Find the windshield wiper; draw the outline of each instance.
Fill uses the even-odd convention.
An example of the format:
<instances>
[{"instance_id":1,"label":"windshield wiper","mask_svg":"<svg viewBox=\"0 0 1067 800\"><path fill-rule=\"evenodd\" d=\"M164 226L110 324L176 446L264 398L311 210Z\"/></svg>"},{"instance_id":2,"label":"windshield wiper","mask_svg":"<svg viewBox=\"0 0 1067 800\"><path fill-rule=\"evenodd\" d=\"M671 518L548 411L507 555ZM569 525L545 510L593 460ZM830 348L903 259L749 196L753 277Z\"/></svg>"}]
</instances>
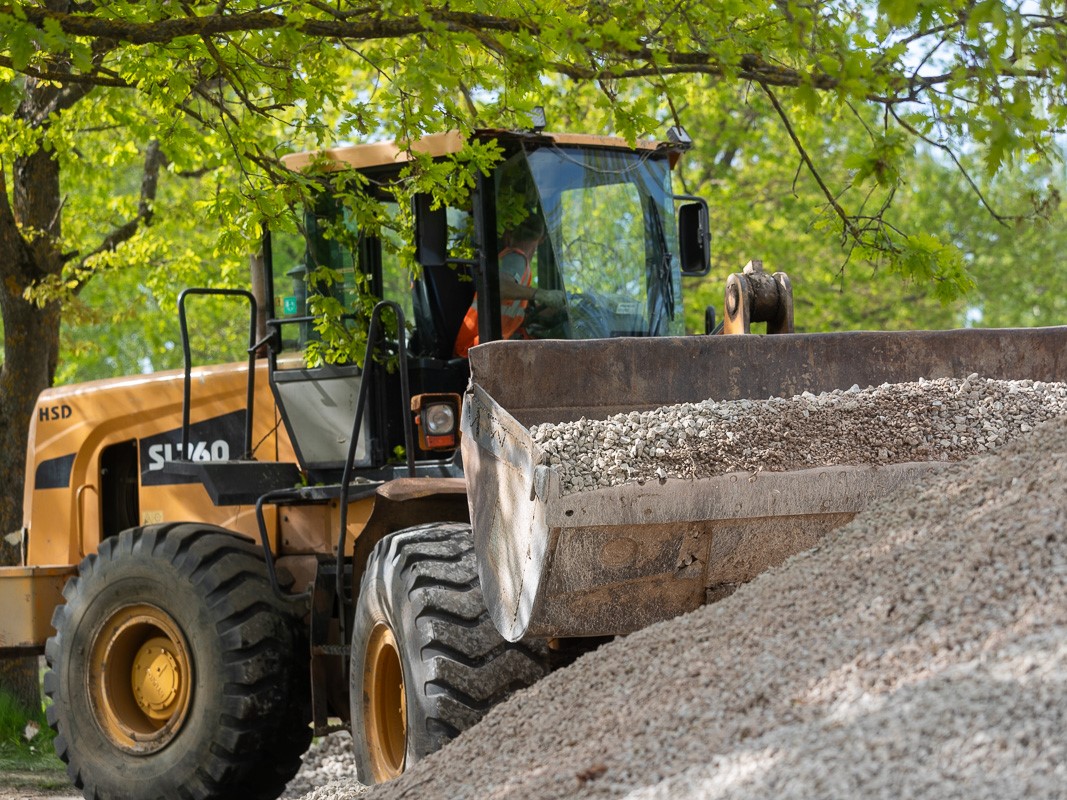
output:
<instances>
[{"instance_id":1,"label":"windshield wiper","mask_svg":"<svg viewBox=\"0 0 1067 800\"><path fill-rule=\"evenodd\" d=\"M653 336L658 326L661 303L656 301L662 296L662 305L665 309L669 320L674 321L676 311L671 272L672 255L669 251L664 228L658 206L650 199L651 219L655 241L659 249L659 257L655 262L653 273L653 288L659 290L652 294L652 310L649 323L650 327L649 334Z\"/></svg>"}]
</instances>

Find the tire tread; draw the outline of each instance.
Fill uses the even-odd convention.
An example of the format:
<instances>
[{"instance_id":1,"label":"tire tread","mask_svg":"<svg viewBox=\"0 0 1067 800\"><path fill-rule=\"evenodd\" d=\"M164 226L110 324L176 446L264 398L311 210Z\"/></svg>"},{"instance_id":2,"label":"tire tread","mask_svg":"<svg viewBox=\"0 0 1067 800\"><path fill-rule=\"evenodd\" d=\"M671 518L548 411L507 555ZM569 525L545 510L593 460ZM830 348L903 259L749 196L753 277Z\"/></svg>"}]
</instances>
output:
<instances>
[{"instance_id":1,"label":"tire tread","mask_svg":"<svg viewBox=\"0 0 1067 800\"><path fill-rule=\"evenodd\" d=\"M547 646L542 642L507 642L496 630L485 607L478 576L476 555L469 524L435 523L399 531L384 538L373 550L362 582L353 647L353 698L361 693L360 615L369 597L381 598L382 612L395 635L405 666L405 682L408 687L408 765L436 750L479 721L496 704L540 679L549 669ZM369 757L360 741L357 700L353 700L353 724L358 774L365 783L370 779ZM362 629L368 633L373 621L364 621Z\"/></svg>"},{"instance_id":2,"label":"tire tread","mask_svg":"<svg viewBox=\"0 0 1067 800\"><path fill-rule=\"evenodd\" d=\"M271 590L261 550L254 543L217 528L195 524L174 523L127 530L102 542L96 553L86 557L64 589L66 604L57 608L52 619L57 633L46 642L47 673L44 680L45 694L54 701L48 710L48 722L56 732L56 750L75 785L87 796L107 800L164 796L209 800L240 796L263 800L277 797L300 765L300 758L311 738L310 728L297 722L303 716L310 717L307 666L299 657L302 652L297 614ZM175 575L201 598L214 629L201 635L218 636L222 644L218 723L206 750L207 755L179 784L168 787L144 786L137 795L129 795L129 785L114 790L99 773L98 760L115 757L70 746L71 734L76 734L76 723L69 718L61 676L72 656L71 626L102 587L98 575L103 564L117 570L125 562L147 574Z\"/></svg>"}]
</instances>

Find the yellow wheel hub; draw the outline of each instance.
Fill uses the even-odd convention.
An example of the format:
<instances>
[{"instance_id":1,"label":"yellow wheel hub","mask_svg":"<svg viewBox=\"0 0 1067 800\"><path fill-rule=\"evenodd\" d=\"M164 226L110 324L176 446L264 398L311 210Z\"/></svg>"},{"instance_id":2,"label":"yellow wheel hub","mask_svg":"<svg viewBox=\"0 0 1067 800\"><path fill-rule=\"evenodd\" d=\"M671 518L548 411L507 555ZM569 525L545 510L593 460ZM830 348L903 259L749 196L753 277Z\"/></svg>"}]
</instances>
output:
<instances>
[{"instance_id":1,"label":"yellow wheel hub","mask_svg":"<svg viewBox=\"0 0 1067 800\"><path fill-rule=\"evenodd\" d=\"M97 724L106 737L119 749L136 754L147 754L161 749L176 735L185 719L190 705L193 671L189 648L182 632L170 615L153 605L138 604L121 608L112 613L98 629L92 641L86 688Z\"/></svg>"},{"instance_id":2,"label":"yellow wheel hub","mask_svg":"<svg viewBox=\"0 0 1067 800\"><path fill-rule=\"evenodd\" d=\"M172 715L175 704L181 695L182 682L188 680L188 676L183 674L179 657L174 651L172 641L163 637L156 637L145 643L140 649L135 657L131 676L131 682L136 702L146 715L156 720L166 720Z\"/></svg>"},{"instance_id":3,"label":"yellow wheel hub","mask_svg":"<svg viewBox=\"0 0 1067 800\"><path fill-rule=\"evenodd\" d=\"M403 670L394 634L386 624L378 623L371 632L364 664L364 717L366 738L374 780L379 783L393 779L403 772L406 750L407 720Z\"/></svg>"}]
</instances>

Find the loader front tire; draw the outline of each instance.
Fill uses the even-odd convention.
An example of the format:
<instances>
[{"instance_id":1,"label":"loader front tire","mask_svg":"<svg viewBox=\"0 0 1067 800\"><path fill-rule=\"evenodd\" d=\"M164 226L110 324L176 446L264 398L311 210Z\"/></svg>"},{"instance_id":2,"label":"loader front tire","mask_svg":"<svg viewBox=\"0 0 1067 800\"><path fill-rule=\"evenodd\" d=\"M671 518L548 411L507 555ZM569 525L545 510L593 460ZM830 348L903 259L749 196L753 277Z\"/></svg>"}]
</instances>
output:
<instances>
[{"instance_id":1,"label":"loader front tire","mask_svg":"<svg viewBox=\"0 0 1067 800\"><path fill-rule=\"evenodd\" d=\"M548 654L544 642L506 642L495 629L482 599L469 524L437 523L398 531L383 539L372 551L362 583L353 626L350 683L351 720L357 776L366 785L390 780L479 721L490 708L518 690L530 686L548 671Z\"/></svg>"},{"instance_id":2,"label":"loader front tire","mask_svg":"<svg viewBox=\"0 0 1067 800\"><path fill-rule=\"evenodd\" d=\"M53 616L56 635L48 640L46 654L50 669L45 678L49 722L56 731L55 747L75 785L94 800L277 798L300 765L300 757L311 740L307 658L297 610L274 594L258 546L218 528L180 524L131 529L101 543L97 553L85 558L63 592L67 602Z\"/></svg>"}]
</instances>

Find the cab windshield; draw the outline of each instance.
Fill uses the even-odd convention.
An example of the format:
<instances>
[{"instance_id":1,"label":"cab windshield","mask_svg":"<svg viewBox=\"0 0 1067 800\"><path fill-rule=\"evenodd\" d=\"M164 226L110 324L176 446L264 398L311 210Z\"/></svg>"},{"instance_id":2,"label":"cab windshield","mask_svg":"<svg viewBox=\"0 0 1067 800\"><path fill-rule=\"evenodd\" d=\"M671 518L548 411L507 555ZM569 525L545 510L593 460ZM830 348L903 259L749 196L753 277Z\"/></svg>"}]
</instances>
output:
<instances>
[{"instance_id":1,"label":"cab windshield","mask_svg":"<svg viewBox=\"0 0 1067 800\"><path fill-rule=\"evenodd\" d=\"M566 312L555 324L549 317L541 328L535 319L526 320L528 336L582 339L618 336L657 336L683 333L682 315L676 306L681 294L676 225L667 159L652 154L558 147L545 147L515 156L498 171L498 203L506 205L507 185L515 183L508 171L528 170L535 188L547 233L538 250L535 285L565 292Z\"/></svg>"}]
</instances>

